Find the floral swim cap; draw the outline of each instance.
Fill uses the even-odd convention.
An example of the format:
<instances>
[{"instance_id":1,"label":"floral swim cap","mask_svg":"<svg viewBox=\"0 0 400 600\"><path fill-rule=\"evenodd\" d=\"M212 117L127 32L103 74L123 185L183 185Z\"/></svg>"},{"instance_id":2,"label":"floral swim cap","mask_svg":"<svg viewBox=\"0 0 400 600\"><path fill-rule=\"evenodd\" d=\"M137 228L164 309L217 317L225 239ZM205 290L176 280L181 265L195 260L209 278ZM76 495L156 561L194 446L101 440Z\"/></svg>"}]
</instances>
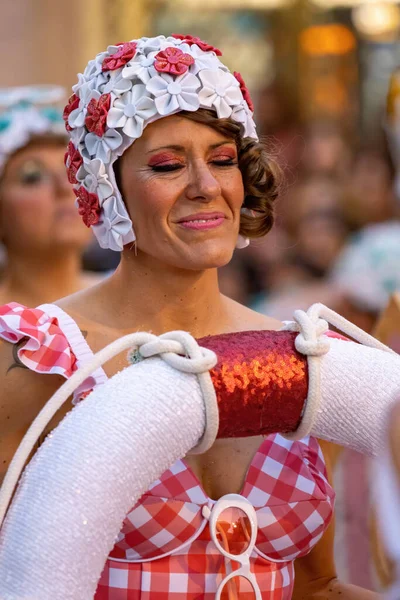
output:
<instances>
[{"instance_id":1,"label":"floral swim cap","mask_svg":"<svg viewBox=\"0 0 400 600\"><path fill-rule=\"evenodd\" d=\"M65 135L63 124L62 113L59 106L61 102L65 102L66 93L62 87L46 85L40 86L31 86L7 88L0 88L0 175L3 170L9 156L26 145L33 136L46 134Z\"/></svg>"},{"instance_id":2,"label":"floral swim cap","mask_svg":"<svg viewBox=\"0 0 400 600\"><path fill-rule=\"evenodd\" d=\"M79 212L85 224L92 229L101 247L118 251L136 239L131 222L116 182L113 164L135 140L139 138L147 125L161 118L183 111L196 111L201 108L214 110L219 118L231 118L240 124L243 136L257 139L253 115L253 107L249 93L239 73L233 73L220 61L221 51L198 38L186 34L139 39L109 47L89 63L73 89L73 93L64 111L65 126L71 138L65 160L69 180L74 186Z\"/></svg>"}]
</instances>

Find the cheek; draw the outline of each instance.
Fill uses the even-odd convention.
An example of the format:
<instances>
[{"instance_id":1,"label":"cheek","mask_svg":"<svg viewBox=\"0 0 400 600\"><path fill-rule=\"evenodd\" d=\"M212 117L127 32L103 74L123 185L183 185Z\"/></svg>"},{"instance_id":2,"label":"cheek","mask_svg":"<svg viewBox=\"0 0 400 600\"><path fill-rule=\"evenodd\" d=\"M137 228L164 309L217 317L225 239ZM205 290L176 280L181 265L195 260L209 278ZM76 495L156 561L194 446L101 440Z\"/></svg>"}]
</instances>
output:
<instances>
[{"instance_id":1,"label":"cheek","mask_svg":"<svg viewBox=\"0 0 400 600\"><path fill-rule=\"evenodd\" d=\"M45 223L48 218L51 218L53 211L53 200L52 195L47 187L38 187L36 188L27 190L22 188L16 188L7 192L2 199L2 220L6 223L12 223L17 228L24 225L31 226L33 221L37 227L40 222ZM40 214L40 219L37 218Z\"/></svg>"},{"instance_id":2,"label":"cheek","mask_svg":"<svg viewBox=\"0 0 400 600\"><path fill-rule=\"evenodd\" d=\"M180 189L176 183L170 181L152 180L136 187L136 191L130 200L128 210L132 219L133 223L136 227L149 225L153 226L161 221L165 221L174 205Z\"/></svg>"},{"instance_id":3,"label":"cheek","mask_svg":"<svg viewBox=\"0 0 400 600\"><path fill-rule=\"evenodd\" d=\"M224 179L221 185L223 192L224 196L230 204L233 210L240 210L244 200L245 191L244 188L243 179L240 171L238 169L235 173Z\"/></svg>"}]
</instances>

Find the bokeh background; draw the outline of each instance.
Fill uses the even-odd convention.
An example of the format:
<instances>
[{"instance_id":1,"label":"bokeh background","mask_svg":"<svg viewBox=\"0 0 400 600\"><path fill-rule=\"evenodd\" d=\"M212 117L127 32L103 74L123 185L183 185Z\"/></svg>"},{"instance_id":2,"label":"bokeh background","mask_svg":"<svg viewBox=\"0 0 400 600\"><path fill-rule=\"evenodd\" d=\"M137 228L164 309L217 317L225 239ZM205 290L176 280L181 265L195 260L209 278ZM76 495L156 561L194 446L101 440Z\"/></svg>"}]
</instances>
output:
<instances>
[{"instance_id":1,"label":"bokeh background","mask_svg":"<svg viewBox=\"0 0 400 600\"><path fill-rule=\"evenodd\" d=\"M280 163L284 176L275 227L265 240L252 243L249 248L237 252L232 262L219 273L223 291L237 300L280 319L289 319L294 308L306 308L317 300L337 310L368 331L372 331L391 294L400 287L400 187L398 183L396 157L400 136L396 131L399 106L397 83L393 83L388 105L387 97L390 75L400 64L400 4L387 1L327 0L111 0L3 0L0 27L1 86L46 83L62 84L69 89L90 58L110 44L145 35L191 33L222 49L225 62L244 77L255 103L255 119L273 158ZM373 553L368 462L353 452L339 453L334 478L338 493L336 551L339 573L345 580L373 589L380 589L386 577L376 546ZM90 268L107 271L119 258L103 254L93 244L85 257ZM395 349L400 351L400 335L392 339Z\"/></svg>"}]
</instances>

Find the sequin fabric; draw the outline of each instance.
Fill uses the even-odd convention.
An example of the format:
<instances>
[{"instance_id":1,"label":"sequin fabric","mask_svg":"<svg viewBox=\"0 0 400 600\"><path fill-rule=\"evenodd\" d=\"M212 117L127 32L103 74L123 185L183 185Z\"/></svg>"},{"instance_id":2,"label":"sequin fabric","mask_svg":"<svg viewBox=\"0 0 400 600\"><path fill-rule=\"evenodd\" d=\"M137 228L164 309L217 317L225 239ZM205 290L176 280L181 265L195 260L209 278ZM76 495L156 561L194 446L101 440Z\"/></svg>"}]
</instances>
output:
<instances>
[{"instance_id":1,"label":"sequin fabric","mask_svg":"<svg viewBox=\"0 0 400 600\"><path fill-rule=\"evenodd\" d=\"M277 431L286 432L295 431L299 424L308 389L308 371L306 357L297 352L294 345L296 334L284 331L249 331L206 337L199 340L199 344L214 351L220 359L210 374L216 391L219 407L220 423L218 438L241 437L272 433Z\"/></svg>"}]
</instances>

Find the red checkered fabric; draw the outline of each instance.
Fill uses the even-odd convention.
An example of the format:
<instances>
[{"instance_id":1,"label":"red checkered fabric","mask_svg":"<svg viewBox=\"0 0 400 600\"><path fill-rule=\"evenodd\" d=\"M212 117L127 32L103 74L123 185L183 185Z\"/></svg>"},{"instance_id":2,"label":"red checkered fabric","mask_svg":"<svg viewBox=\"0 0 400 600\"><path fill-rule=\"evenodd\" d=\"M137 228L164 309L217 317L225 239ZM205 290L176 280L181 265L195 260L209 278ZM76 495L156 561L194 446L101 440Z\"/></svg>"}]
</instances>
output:
<instances>
[{"instance_id":1,"label":"red checkered fabric","mask_svg":"<svg viewBox=\"0 0 400 600\"><path fill-rule=\"evenodd\" d=\"M95 598L97 600L139 600L150 599L182 600L186 598L214 598L219 583L226 574L226 563L211 540L207 521L202 512L203 505L212 508L214 501L208 497L190 468L183 460L179 460L156 481L127 516L117 542L104 569ZM293 560L308 553L321 537L332 517L334 493L327 480L323 456L317 441L310 437L298 442L290 442L278 434L266 439L252 460L241 493L255 506L258 522L257 546L251 558L251 569L255 574L264 598L284 600L291 598L294 579Z\"/></svg>"},{"instance_id":2,"label":"red checkered fabric","mask_svg":"<svg viewBox=\"0 0 400 600\"><path fill-rule=\"evenodd\" d=\"M10 303L0 307L0 337L11 343L19 343L26 340L23 346L18 349L18 357L25 366L32 370L40 373L59 374L67 378L75 371L77 359L64 333L60 328L57 318L51 317L39 308L31 309L17 303Z\"/></svg>"},{"instance_id":3,"label":"red checkered fabric","mask_svg":"<svg viewBox=\"0 0 400 600\"><path fill-rule=\"evenodd\" d=\"M102 574L94 600L214 600L218 586L227 573L225 561L211 540L207 526L192 544L166 557L139 564L128 564L109 559ZM292 596L294 577L294 567L291 561L278 564L266 560L254 554L251 558L250 569L256 576L263 600L289 600ZM244 600L254 597L243 592L239 597ZM227 595L222 595L223 600L227 600Z\"/></svg>"},{"instance_id":4,"label":"red checkered fabric","mask_svg":"<svg viewBox=\"0 0 400 600\"><path fill-rule=\"evenodd\" d=\"M211 540L207 520L202 510L205 505L211 508L215 502L209 498L191 469L183 460L179 460L154 483L127 516L114 548L106 564L94 600L212 600L227 568L225 560ZM311 437L292 443L278 434L267 437L252 460L241 494L249 500L256 509L258 524L256 547L251 557L251 570L255 575L264 600L289 600L292 595L294 576L293 560L309 552L320 538L328 525L333 511L334 493L328 482L323 457L317 441ZM19 349L20 360L30 369L43 373L58 373L67 378L90 357L90 352L82 353L82 339L73 339L65 331L65 326L76 325L62 310L54 306L53 317L40 308L32 309L13 303L0 308L0 337L14 343L25 342ZM90 385L99 384L105 379L102 373ZM244 591L239 597L247 598Z\"/></svg>"},{"instance_id":5,"label":"red checkered fabric","mask_svg":"<svg viewBox=\"0 0 400 600\"><path fill-rule=\"evenodd\" d=\"M93 357L93 353L87 344L79 328L73 319L57 306L50 304L42 305L34 309L30 309L16 302L0 306L0 338L12 343L19 343L18 356L21 362L31 370L40 373L61 375L67 379L78 369ZM75 391L73 397L73 403L77 402L88 395L96 385L104 383L107 378L102 368L97 368Z\"/></svg>"}]
</instances>

